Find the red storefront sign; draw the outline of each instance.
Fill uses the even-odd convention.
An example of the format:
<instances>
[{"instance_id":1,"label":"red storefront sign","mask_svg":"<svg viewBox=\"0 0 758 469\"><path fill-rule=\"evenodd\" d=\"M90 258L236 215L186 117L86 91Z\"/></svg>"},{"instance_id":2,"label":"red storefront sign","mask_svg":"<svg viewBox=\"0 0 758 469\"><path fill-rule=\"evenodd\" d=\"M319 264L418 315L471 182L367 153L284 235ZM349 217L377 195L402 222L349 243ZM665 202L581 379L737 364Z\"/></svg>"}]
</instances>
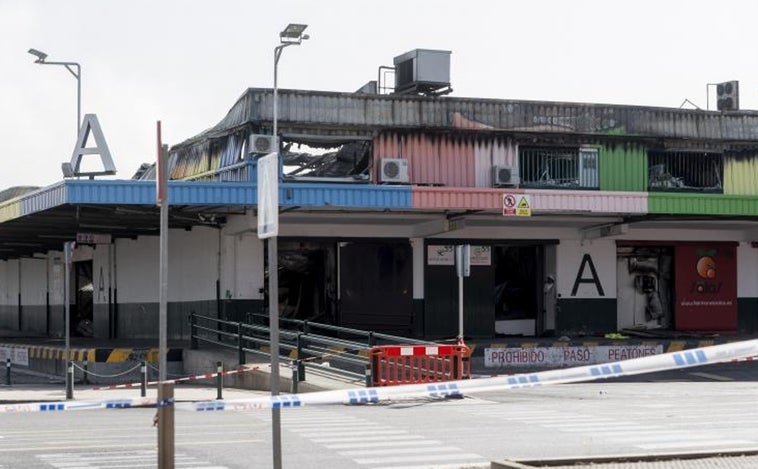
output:
<instances>
[{"instance_id":1,"label":"red storefront sign","mask_svg":"<svg viewBox=\"0 0 758 469\"><path fill-rule=\"evenodd\" d=\"M675 277L676 298L675 311L675 323L677 330L708 331L737 331L737 285L736 246L732 243L709 243L694 245L683 244L675 246L675 260L676 264Z\"/></svg>"}]
</instances>

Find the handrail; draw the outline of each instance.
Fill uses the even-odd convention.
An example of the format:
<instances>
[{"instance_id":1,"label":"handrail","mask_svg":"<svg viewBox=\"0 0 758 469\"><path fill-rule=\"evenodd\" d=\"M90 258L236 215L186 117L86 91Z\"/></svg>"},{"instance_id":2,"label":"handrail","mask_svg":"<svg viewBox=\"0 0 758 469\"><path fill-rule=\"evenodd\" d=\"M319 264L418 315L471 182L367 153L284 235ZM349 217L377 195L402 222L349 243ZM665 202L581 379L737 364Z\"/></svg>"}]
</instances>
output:
<instances>
[{"instance_id":1,"label":"handrail","mask_svg":"<svg viewBox=\"0 0 758 469\"><path fill-rule=\"evenodd\" d=\"M447 380L468 366L469 356L453 359L449 357L438 357L438 346L447 349L453 346L345 327L287 318L279 318L280 324L285 323L291 329L283 328L279 335L279 352L283 361L290 361L292 367L293 393L297 388L297 382L304 380L306 367L354 379L364 379L367 386L392 384L379 368L377 350L390 349L406 350L406 345L416 349L433 349L429 357L418 364L407 360L390 364L413 380ZM264 351L265 346L270 345L270 330L266 326L226 320L192 313L190 317L190 347L197 350L200 342L237 350L240 365L245 365L247 353L270 357L269 351ZM453 365L453 374L440 374L437 368L444 365ZM269 316L249 312L247 318L262 319L261 323L266 324ZM388 342L392 347L377 344L378 340ZM326 332L333 335L318 334L314 331ZM354 336L348 340L343 336Z\"/></svg>"},{"instance_id":2,"label":"handrail","mask_svg":"<svg viewBox=\"0 0 758 469\"><path fill-rule=\"evenodd\" d=\"M365 343L297 331L283 329L280 333L280 352L284 360L289 360L296 370L294 374L298 380L305 380L305 368L322 369L354 379L361 379L366 377L366 369L369 365L367 352L371 346ZM190 313L190 336L192 349L198 349L201 342L238 351L240 365L245 363L247 353L270 357L270 354L260 348L270 344L268 327L231 321ZM335 348L341 348L364 352L363 356L340 351ZM331 363L328 367L317 362L319 360L327 360ZM290 358L291 352L295 352L296 359Z\"/></svg>"},{"instance_id":3,"label":"handrail","mask_svg":"<svg viewBox=\"0 0 758 469\"><path fill-rule=\"evenodd\" d=\"M425 345L431 345L435 342L421 340L381 333L350 328L308 321L289 318L279 318L280 324L285 323L289 323L297 325L299 330L309 333L309 329L314 328L328 330L340 333L367 337L371 342L371 338L385 340L394 343L399 343ZM249 316L268 320L268 315L257 313L249 313ZM375 345L370 343L370 346Z\"/></svg>"}]
</instances>

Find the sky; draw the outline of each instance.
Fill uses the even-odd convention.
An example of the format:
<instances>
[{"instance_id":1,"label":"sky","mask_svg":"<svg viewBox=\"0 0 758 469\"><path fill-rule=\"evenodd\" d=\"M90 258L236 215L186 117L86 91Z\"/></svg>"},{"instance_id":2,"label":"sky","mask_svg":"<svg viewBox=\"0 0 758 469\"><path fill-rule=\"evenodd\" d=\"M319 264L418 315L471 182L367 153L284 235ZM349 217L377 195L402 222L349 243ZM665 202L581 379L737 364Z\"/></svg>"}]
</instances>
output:
<instances>
[{"instance_id":1,"label":"sky","mask_svg":"<svg viewBox=\"0 0 758 469\"><path fill-rule=\"evenodd\" d=\"M141 163L155 161L156 121L162 121L163 143L177 144L218 123L248 87L273 87L273 49L278 43L278 33L289 23L307 23L310 40L285 50L279 64L279 88L351 92L376 77L379 65L392 65L394 57L417 48L451 50L451 96L679 107L687 100L705 110L708 90L711 109L715 108L715 88L707 84L739 79L741 109L758 110L758 27L758 1L648 0L401 0L275 0L0 0L0 141L1 149L0 190L19 185L47 186L62 180L61 163L70 160L76 141L76 80L64 67L34 64L29 47L48 53L47 61L70 61L82 64L82 114L96 114L116 165L118 179L130 179ZM100 168L99 158L83 164L84 169Z\"/></svg>"}]
</instances>

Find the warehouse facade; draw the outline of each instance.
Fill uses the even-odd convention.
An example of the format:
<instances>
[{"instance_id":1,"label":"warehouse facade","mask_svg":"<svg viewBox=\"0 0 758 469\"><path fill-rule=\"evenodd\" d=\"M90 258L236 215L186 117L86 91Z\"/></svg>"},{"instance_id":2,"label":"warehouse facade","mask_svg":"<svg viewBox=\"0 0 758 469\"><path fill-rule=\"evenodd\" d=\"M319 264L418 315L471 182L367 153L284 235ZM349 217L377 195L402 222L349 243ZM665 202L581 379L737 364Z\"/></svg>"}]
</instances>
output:
<instances>
[{"instance_id":1,"label":"warehouse facade","mask_svg":"<svg viewBox=\"0 0 758 469\"><path fill-rule=\"evenodd\" d=\"M758 114L748 111L723 112L626 106L287 90L279 91L279 140L272 140L273 90L249 88L216 126L170 149L169 327L172 338L188 338L190 312L243 321L266 306L265 244L257 239L256 159L277 144L282 153L279 248L280 315L436 340L458 334L457 280L452 252L456 244L472 245L471 275L464 280L464 330L466 337L588 335L632 328L750 334L758 330L758 160ZM0 327L62 335L63 281L62 244L77 239L103 242L79 245L75 252L71 295L75 322L90 321L96 337L157 337L158 218L152 167L146 165L130 180L64 180L50 187L26 191L0 203Z\"/></svg>"}]
</instances>

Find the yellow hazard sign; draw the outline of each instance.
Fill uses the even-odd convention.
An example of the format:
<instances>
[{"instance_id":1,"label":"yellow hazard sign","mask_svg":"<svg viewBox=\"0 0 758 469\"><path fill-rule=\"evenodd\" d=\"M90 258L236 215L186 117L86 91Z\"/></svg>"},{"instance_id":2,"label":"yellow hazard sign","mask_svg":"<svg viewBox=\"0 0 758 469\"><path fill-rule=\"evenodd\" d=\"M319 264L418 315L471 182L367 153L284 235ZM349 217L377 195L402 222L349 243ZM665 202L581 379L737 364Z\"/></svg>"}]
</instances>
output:
<instances>
[{"instance_id":1,"label":"yellow hazard sign","mask_svg":"<svg viewBox=\"0 0 758 469\"><path fill-rule=\"evenodd\" d=\"M530 195L527 195L519 193L503 193L503 205L502 212L503 216L531 216L531 209L532 205Z\"/></svg>"},{"instance_id":2,"label":"yellow hazard sign","mask_svg":"<svg viewBox=\"0 0 758 469\"><path fill-rule=\"evenodd\" d=\"M531 216L531 201L529 195L519 195L518 203L516 209L516 216Z\"/></svg>"}]
</instances>

